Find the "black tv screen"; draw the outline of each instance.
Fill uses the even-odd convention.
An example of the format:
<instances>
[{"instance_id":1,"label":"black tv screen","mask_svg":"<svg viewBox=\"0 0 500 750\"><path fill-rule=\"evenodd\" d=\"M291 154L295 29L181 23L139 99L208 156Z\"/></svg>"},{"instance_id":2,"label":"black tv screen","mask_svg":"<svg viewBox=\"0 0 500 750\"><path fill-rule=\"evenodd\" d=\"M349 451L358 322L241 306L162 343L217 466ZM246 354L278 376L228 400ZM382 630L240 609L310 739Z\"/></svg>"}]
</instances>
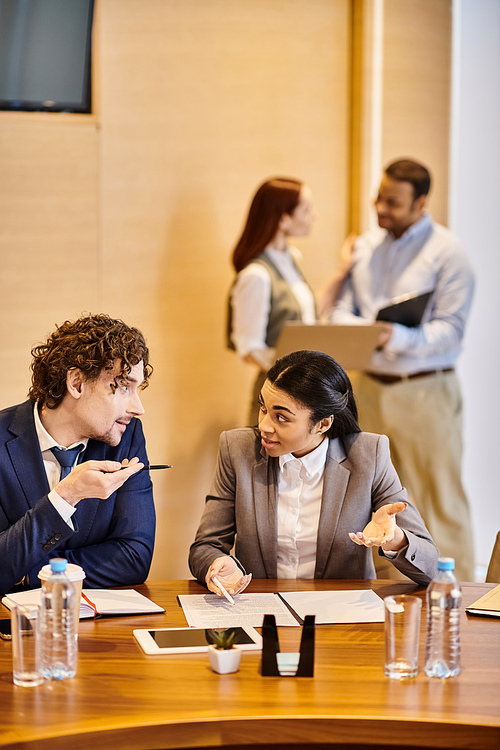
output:
<instances>
[{"instance_id":1,"label":"black tv screen","mask_svg":"<svg viewBox=\"0 0 500 750\"><path fill-rule=\"evenodd\" d=\"M91 112L91 38L94 0L0 0L0 109L23 111Z\"/></svg>"}]
</instances>

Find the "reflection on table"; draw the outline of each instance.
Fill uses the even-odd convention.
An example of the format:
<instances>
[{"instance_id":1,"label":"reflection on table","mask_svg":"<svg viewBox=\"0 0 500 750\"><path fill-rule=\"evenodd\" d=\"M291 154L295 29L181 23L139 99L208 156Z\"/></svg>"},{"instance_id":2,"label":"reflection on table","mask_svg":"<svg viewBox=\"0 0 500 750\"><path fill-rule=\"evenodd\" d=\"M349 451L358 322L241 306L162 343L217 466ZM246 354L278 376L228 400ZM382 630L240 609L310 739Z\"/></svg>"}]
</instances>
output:
<instances>
[{"instance_id":1,"label":"reflection on table","mask_svg":"<svg viewBox=\"0 0 500 750\"><path fill-rule=\"evenodd\" d=\"M371 588L381 597L396 593L413 593L423 598L419 675L414 680L396 681L384 677L384 623L320 625L316 627L315 678L262 677L259 673L260 652L244 652L239 673L221 676L211 672L206 653L147 657L131 635L134 628L186 626L176 595L201 593L205 590L194 581L151 582L136 589L167 609L165 614L80 621L78 676L60 683L48 682L37 688L19 688L12 684L11 642L0 641L0 747L59 750L95 747L131 748L286 747L392 747L470 748L496 750L500 747L500 620L462 614L462 674L446 681L427 678L423 671L425 631L425 588L413 584L388 581L252 581L249 592ZM279 628L279 638L282 651L297 651L301 628ZM463 584L463 605L467 606L493 586L486 584ZM0 617L8 617L8 611L0 606Z\"/></svg>"}]
</instances>

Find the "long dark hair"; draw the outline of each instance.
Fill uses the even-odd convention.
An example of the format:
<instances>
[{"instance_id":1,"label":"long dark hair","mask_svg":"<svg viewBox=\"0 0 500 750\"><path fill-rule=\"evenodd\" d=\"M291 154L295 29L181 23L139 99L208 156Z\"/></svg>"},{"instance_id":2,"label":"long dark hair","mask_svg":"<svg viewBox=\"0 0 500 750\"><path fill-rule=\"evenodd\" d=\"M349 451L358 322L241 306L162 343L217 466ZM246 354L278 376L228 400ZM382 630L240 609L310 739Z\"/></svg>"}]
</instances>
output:
<instances>
[{"instance_id":1,"label":"long dark hair","mask_svg":"<svg viewBox=\"0 0 500 750\"><path fill-rule=\"evenodd\" d=\"M300 200L300 193L303 183L293 178L276 177L265 182L258 189L252 201L245 226L233 252L232 261L237 273L247 266L249 262L265 249L278 232L279 224L283 214L292 214Z\"/></svg>"},{"instance_id":2,"label":"long dark hair","mask_svg":"<svg viewBox=\"0 0 500 750\"><path fill-rule=\"evenodd\" d=\"M300 350L287 355L277 360L267 373L267 378L275 388L283 391L290 397L311 411L311 426L331 415L335 416L333 422L326 434L331 438L342 438L349 434L361 431L358 422L358 413L350 381L345 371L334 359L325 353L309 350Z\"/></svg>"}]
</instances>

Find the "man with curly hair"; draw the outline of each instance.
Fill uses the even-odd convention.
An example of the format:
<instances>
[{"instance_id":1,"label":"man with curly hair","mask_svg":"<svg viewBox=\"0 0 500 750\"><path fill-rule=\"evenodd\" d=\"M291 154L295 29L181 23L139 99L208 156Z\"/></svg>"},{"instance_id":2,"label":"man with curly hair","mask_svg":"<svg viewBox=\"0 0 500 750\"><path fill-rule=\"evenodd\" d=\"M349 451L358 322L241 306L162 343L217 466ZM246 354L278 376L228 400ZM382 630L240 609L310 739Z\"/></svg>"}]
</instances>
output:
<instances>
[{"instance_id":1,"label":"man with curly hair","mask_svg":"<svg viewBox=\"0 0 500 750\"><path fill-rule=\"evenodd\" d=\"M147 578L153 553L155 529L155 514L150 473L141 470L148 461L140 417L144 411L138 392L147 386L152 369L144 336L140 331L106 315L86 315L75 321L66 321L49 336L46 342L32 348L32 383L27 402L0 411L0 595L20 586L31 588L39 586L38 572L53 557L62 557L82 567L86 574L85 585L94 588L140 584Z\"/></svg>"}]
</instances>

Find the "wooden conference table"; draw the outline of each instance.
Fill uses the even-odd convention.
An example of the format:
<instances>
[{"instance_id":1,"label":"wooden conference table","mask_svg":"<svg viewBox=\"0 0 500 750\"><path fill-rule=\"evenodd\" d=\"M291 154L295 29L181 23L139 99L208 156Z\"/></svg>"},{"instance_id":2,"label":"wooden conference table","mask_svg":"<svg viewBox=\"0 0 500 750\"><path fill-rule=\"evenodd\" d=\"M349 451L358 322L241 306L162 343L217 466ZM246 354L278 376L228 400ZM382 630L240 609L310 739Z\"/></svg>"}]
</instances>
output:
<instances>
[{"instance_id":1,"label":"wooden conference table","mask_svg":"<svg viewBox=\"0 0 500 750\"><path fill-rule=\"evenodd\" d=\"M260 652L244 652L239 673L221 676L210 671L206 653L156 657L145 655L132 637L132 628L183 626L187 625L175 595L205 591L195 581L172 581L141 585L136 588L166 609L166 614L80 621L79 635L79 666L76 678L62 682L47 682L36 688L21 688L12 684L11 642L0 641L0 748L68 749L91 748L241 748L328 747L371 748L469 748L493 750L500 748L500 620L462 614L462 674L449 680L428 679L421 668L417 678L400 682L386 678L383 672L384 650L383 624L321 625L316 628L315 678L262 677L259 673ZM373 588L381 597L394 593L413 593L425 598L425 588L413 584L387 581L254 581L248 590L255 592L334 589ZM301 628L279 628L281 650L298 650ZM491 584L463 584L464 606L471 603L492 587ZM423 666L425 630L422 626L419 665ZM0 604L0 618L9 614Z\"/></svg>"}]
</instances>

